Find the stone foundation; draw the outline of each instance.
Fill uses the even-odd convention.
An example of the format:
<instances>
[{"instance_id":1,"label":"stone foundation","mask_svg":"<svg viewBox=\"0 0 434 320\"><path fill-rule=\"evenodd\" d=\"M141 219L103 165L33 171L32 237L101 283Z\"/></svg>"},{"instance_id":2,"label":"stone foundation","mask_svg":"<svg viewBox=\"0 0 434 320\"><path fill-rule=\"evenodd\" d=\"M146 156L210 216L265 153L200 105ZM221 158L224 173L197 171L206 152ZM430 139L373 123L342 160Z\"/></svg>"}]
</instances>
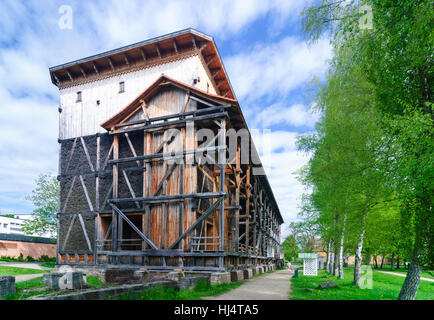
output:
<instances>
[{"instance_id":1,"label":"stone foundation","mask_svg":"<svg viewBox=\"0 0 434 320\"><path fill-rule=\"evenodd\" d=\"M14 295L15 293L15 277L13 276L0 276L0 298L4 298L5 296L9 294Z\"/></svg>"},{"instance_id":2,"label":"stone foundation","mask_svg":"<svg viewBox=\"0 0 434 320\"><path fill-rule=\"evenodd\" d=\"M76 289L80 289L86 287L86 282L85 277L82 272L66 272L62 273L52 273L43 275L43 282L49 287L54 290Z\"/></svg>"},{"instance_id":3,"label":"stone foundation","mask_svg":"<svg viewBox=\"0 0 434 320\"><path fill-rule=\"evenodd\" d=\"M244 274L243 270L238 270L236 271L232 271L231 274L231 281L234 282L240 281L244 280Z\"/></svg>"},{"instance_id":4,"label":"stone foundation","mask_svg":"<svg viewBox=\"0 0 434 320\"><path fill-rule=\"evenodd\" d=\"M220 272L216 273L212 273L210 276L210 282L212 285L219 284L230 283L231 281L231 274L228 272Z\"/></svg>"},{"instance_id":5,"label":"stone foundation","mask_svg":"<svg viewBox=\"0 0 434 320\"><path fill-rule=\"evenodd\" d=\"M253 269L249 268L247 269L245 269L243 270L244 274L244 279L249 279L253 277Z\"/></svg>"}]
</instances>

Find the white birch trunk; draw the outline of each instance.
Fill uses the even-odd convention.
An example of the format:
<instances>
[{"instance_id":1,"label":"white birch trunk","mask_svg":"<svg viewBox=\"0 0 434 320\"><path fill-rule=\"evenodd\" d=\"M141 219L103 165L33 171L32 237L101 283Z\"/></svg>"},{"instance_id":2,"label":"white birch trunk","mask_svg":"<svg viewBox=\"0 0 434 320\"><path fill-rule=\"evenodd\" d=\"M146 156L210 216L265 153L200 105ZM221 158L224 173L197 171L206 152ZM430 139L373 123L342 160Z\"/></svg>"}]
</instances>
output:
<instances>
[{"instance_id":1,"label":"white birch trunk","mask_svg":"<svg viewBox=\"0 0 434 320\"><path fill-rule=\"evenodd\" d=\"M344 215L343 227L340 242L339 256L338 271L336 274L336 277L339 273L339 278L342 279L344 279L343 265L343 257L344 243L344 239L346 223L346 215Z\"/></svg>"},{"instance_id":2,"label":"white birch trunk","mask_svg":"<svg viewBox=\"0 0 434 320\"><path fill-rule=\"evenodd\" d=\"M330 273L330 268L331 252L331 241L329 241L328 246L327 261L326 268L326 272L329 273Z\"/></svg>"},{"instance_id":3,"label":"white birch trunk","mask_svg":"<svg viewBox=\"0 0 434 320\"><path fill-rule=\"evenodd\" d=\"M359 236L359 240L357 245L355 257L354 276L354 285L359 286L360 286L361 269L362 257L362 253L364 238L365 231L365 227L363 225L363 228Z\"/></svg>"}]
</instances>

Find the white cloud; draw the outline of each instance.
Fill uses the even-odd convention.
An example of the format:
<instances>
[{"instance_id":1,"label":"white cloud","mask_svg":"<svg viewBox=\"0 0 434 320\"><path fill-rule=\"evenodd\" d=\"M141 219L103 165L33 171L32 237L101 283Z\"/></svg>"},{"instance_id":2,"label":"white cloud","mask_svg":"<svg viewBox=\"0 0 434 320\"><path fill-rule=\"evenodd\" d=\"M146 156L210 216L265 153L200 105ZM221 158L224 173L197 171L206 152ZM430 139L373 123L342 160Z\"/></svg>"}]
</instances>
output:
<instances>
[{"instance_id":1,"label":"white cloud","mask_svg":"<svg viewBox=\"0 0 434 320\"><path fill-rule=\"evenodd\" d=\"M285 223L282 227L282 235L286 234L287 225L296 219L299 210L298 206L301 195L304 191L304 187L296 178L295 172L308 162L310 156L296 150L296 139L299 134L298 132L261 130L250 130L266 174L271 186Z\"/></svg>"},{"instance_id":2,"label":"white cloud","mask_svg":"<svg viewBox=\"0 0 434 320\"><path fill-rule=\"evenodd\" d=\"M315 124L319 119L318 113L314 113L307 107L301 104L294 104L288 107L284 106L283 102L279 102L264 108L258 107L254 108L255 112L249 112L250 124L256 128L269 128L274 125L279 124L284 124L296 127L304 127L313 128Z\"/></svg>"},{"instance_id":3,"label":"white cloud","mask_svg":"<svg viewBox=\"0 0 434 320\"><path fill-rule=\"evenodd\" d=\"M331 56L332 52L328 39L321 39L316 43L309 47L302 40L291 37L287 37L277 43L273 43L268 45L258 44L241 53L224 60L238 99L246 101L252 101L265 96L272 96L278 94L285 96L290 91L299 87L312 78L313 75L319 76L323 75L327 69L327 61Z\"/></svg>"}]
</instances>

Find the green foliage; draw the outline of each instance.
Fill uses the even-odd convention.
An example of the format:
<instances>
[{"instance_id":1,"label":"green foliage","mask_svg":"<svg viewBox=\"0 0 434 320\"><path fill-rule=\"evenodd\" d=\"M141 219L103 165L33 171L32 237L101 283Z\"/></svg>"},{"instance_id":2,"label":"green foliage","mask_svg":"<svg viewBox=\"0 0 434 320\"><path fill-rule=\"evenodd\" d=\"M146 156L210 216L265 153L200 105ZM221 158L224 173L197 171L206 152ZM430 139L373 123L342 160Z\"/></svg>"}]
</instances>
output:
<instances>
[{"instance_id":1,"label":"green foliage","mask_svg":"<svg viewBox=\"0 0 434 320\"><path fill-rule=\"evenodd\" d=\"M32 214L32 219L26 220L22 226L22 231L28 234L36 234L41 235L48 232L55 234L57 230L57 222L58 200L58 195L59 191L57 178L49 174L41 174L36 181L36 188L31 192L33 193L25 198L31 201L35 207Z\"/></svg>"},{"instance_id":2,"label":"green foliage","mask_svg":"<svg viewBox=\"0 0 434 320\"><path fill-rule=\"evenodd\" d=\"M86 281L89 287L92 288L97 288L102 286L103 284L101 280L98 277L94 276L87 276L86 279Z\"/></svg>"},{"instance_id":3,"label":"green foliage","mask_svg":"<svg viewBox=\"0 0 434 320\"><path fill-rule=\"evenodd\" d=\"M12 218L15 218L15 215L13 214L1 214L1 216Z\"/></svg>"},{"instance_id":4,"label":"green foliage","mask_svg":"<svg viewBox=\"0 0 434 320\"><path fill-rule=\"evenodd\" d=\"M345 279L336 279L335 277L328 275L322 270L320 270L317 277L307 276L300 275L298 278L291 278L291 299L296 300L395 300L399 292L404 281L403 277L381 273L373 271L373 289L362 289L353 285L352 279L353 275L353 270L344 270L345 274ZM426 281L421 281L416 300L434 300L434 283ZM319 284L328 280L332 280L340 287L334 288L322 289L318 289Z\"/></svg>"},{"instance_id":5,"label":"green foliage","mask_svg":"<svg viewBox=\"0 0 434 320\"><path fill-rule=\"evenodd\" d=\"M314 42L324 35L330 36L335 55L330 64L330 71L325 84L319 86L316 103L323 115L315 133L299 139L299 149L311 153L312 158L307 167L299 171L299 179L313 191L307 198L310 209L307 219L318 225L317 229L324 241L331 243L335 252L338 239L345 236L345 249L351 253L358 239L365 235L364 254L399 255L418 265L434 265L434 254L432 248L434 241L434 216L432 212L434 197L434 123L432 94L433 72L434 8L432 1L416 0L387 0L345 1L323 0L307 5L303 13L303 29L309 42ZM372 8L373 20L372 28L362 28L361 19L364 15L362 8Z\"/></svg>"},{"instance_id":6,"label":"green foliage","mask_svg":"<svg viewBox=\"0 0 434 320\"><path fill-rule=\"evenodd\" d=\"M35 259L29 256L25 259L23 257L22 253L17 257L1 256L0 259L0 261L13 262L56 262L56 258L54 257L48 257L47 255L43 255L41 256L37 259Z\"/></svg>"}]
</instances>

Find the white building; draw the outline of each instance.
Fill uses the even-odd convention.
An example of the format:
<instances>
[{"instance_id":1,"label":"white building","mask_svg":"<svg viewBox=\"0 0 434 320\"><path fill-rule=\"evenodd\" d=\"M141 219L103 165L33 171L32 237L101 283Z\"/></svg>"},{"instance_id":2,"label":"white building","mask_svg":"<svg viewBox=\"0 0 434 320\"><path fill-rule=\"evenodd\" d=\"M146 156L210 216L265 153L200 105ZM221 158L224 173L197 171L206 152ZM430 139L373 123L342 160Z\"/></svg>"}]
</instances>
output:
<instances>
[{"instance_id":1,"label":"white building","mask_svg":"<svg viewBox=\"0 0 434 320\"><path fill-rule=\"evenodd\" d=\"M27 235L29 234L25 234L22 230L22 226L25 220L31 219L33 217L30 215L14 215L14 218L1 215L0 216L0 233L11 234ZM49 237L53 237L54 235L47 233L40 235L33 234L30 236Z\"/></svg>"}]
</instances>

